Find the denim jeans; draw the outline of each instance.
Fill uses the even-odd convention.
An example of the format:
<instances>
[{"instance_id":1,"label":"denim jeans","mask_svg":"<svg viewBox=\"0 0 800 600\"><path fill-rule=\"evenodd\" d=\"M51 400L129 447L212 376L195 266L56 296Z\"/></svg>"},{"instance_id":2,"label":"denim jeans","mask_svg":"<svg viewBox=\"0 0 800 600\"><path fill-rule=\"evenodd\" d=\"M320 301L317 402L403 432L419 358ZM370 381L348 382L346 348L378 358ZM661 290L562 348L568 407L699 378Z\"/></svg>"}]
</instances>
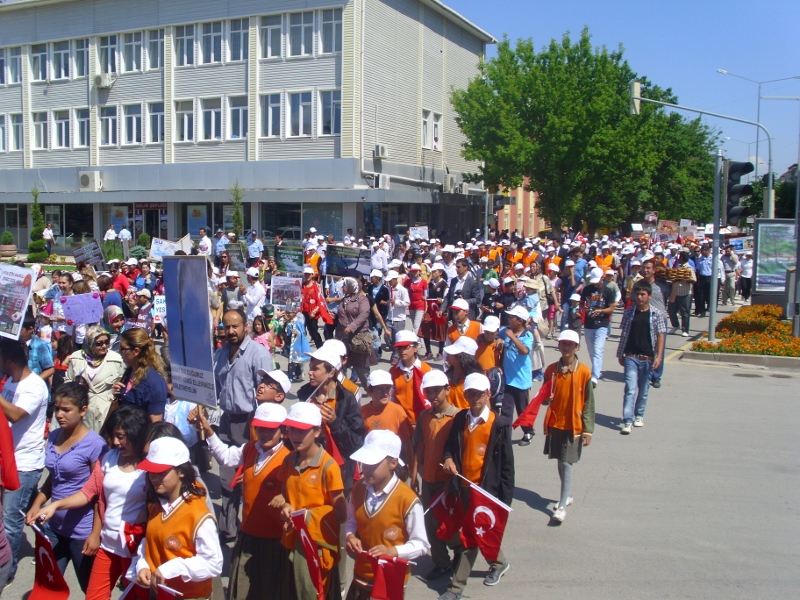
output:
<instances>
[{"instance_id":1,"label":"denim jeans","mask_svg":"<svg viewBox=\"0 0 800 600\"><path fill-rule=\"evenodd\" d=\"M390 330L386 333L391 336L392 344L392 360L398 358L397 350L393 347L396 340L396 336L398 332L404 330L406 325L406 319L401 320L394 320L386 322L387 326Z\"/></svg>"},{"instance_id":2,"label":"denim jeans","mask_svg":"<svg viewBox=\"0 0 800 600\"><path fill-rule=\"evenodd\" d=\"M12 553L12 566L9 581L13 579L16 572L25 521L24 515L20 511L27 512L43 470L28 471L19 472L20 488L13 491L6 491L3 500L3 519L7 537Z\"/></svg>"},{"instance_id":3,"label":"denim jeans","mask_svg":"<svg viewBox=\"0 0 800 600\"><path fill-rule=\"evenodd\" d=\"M650 378L651 382L660 381L663 375L666 358L666 348L665 350L665 354L662 358L662 360L657 369L652 369L651 366ZM665 326L668 330L669 320L665 316Z\"/></svg>"},{"instance_id":4,"label":"denim jeans","mask_svg":"<svg viewBox=\"0 0 800 600\"><path fill-rule=\"evenodd\" d=\"M596 329L585 328L584 333L588 353L591 360L592 370L592 378L598 380L600 379L602 372L604 349L605 342L608 334L608 328L604 326Z\"/></svg>"},{"instance_id":5,"label":"denim jeans","mask_svg":"<svg viewBox=\"0 0 800 600\"><path fill-rule=\"evenodd\" d=\"M562 332L567 329L568 325L569 317L569 311L572 304L568 301L562 303L562 309L560 329Z\"/></svg>"},{"instance_id":6,"label":"denim jeans","mask_svg":"<svg viewBox=\"0 0 800 600\"><path fill-rule=\"evenodd\" d=\"M56 533L46 524L43 529L45 534L51 543L53 548L53 553L60 571L64 574L69 563L72 562L73 566L81 591L86 592L92 569L95 557L83 555L82 550L86 539L75 539Z\"/></svg>"},{"instance_id":7,"label":"denim jeans","mask_svg":"<svg viewBox=\"0 0 800 600\"><path fill-rule=\"evenodd\" d=\"M623 408L623 424L632 424L634 417L643 417L645 412L648 397L652 362L631 357L624 357L624 366L625 386Z\"/></svg>"}]
</instances>

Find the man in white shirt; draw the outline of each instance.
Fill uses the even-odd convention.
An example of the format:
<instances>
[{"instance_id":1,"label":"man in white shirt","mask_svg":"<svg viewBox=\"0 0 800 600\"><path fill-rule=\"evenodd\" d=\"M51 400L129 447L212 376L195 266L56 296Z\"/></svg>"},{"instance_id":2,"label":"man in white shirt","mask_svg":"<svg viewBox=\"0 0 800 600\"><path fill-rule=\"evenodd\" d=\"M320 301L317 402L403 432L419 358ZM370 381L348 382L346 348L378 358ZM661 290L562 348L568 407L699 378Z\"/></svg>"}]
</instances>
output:
<instances>
[{"instance_id":1,"label":"man in white shirt","mask_svg":"<svg viewBox=\"0 0 800 600\"><path fill-rule=\"evenodd\" d=\"M401 330L405 329L406 321L406 309L410 304L410 300L407 289L399 282L399 274L395 271L389 271L385 278L390 295L388 312L386 322L390 332L386 333L391 336L391 344L393 348L392 357L394 363L398 359L397 350L394 346L396 342L396 334Z\"/></svg>"},{"instance_id":2,"label":"man in white shirt","mask_svg":"<svg viewBox=\"0 0 800 600\"><path fill-rule=\"evenodd\" d=\"M48 391L46 383L28 368L25 347L18 341L2 337L0 341L0 369L9 377L0 396L0 408L10 424L15 449L14 454L21 487L13 491L6 490L3 499L3 520L12 555L12 566L8 581L13 579L16 571L25 518L20 511L27 511L31 495L36 489L44 467L45 451L44 437Z\"/></svg>"},{"instance_id":3,"label":"man in white shirt","mask_svg":"<svg viewBox=\"0 0 800 600\"><path fill-rule=\"evenodd\" d=\"M255 267L251 267L246 271L246 275L248 284L246 288L242 285L242 290L244 297L248 325L251 325L256 316L262 314L262 308L265 302L266 296L266 291L264 286L259 280L259 270Z\"/></svg>"},{"instance_id":4,"label":"man in white shirt","mask_svg":"<svg viewBox=\"0 0 800 600\"><path fill-rule=\"evenodd\" d=\"M379 270L383 273L386 273L388 266L388 257L382 245L377 242L373 242L372 247L373 253L371 261L371 268Z\"/></svg>"},{"instance_id":5,"label":"man in white shirt","mask_svg":"<svg viewBox=\"0 0 800 600\"><path fill-rule=\"evenodd\" d=\"M743 302L747 302L750 298L752 290L752 283L754 263L751 251L746 251L744 258L740 259L738 265L738 269L740 274L741 292Z\"/></svg>"},{"instance_id":6,"label":"man in white shirt","mask_svg":"<svg viewBox=\"0 0 800 600\"><path fill-rule=\"evenodd\" d=\"M348 228L347 233L344 237L343 242L346 246L353 245L351 244L355 241L355 237L354 237L352 228Z\"/></svg>"},{"instance_id":7,"label":"man in white shirt","mask_svg":"<svg viewBox=\"0 0 800 600\"><path fill-rule=\"evenodd\" d=\"M113 224L110 224L108 229L105 233L103 240L105 242L109 241L113 241L117 239L117 234Z\"/></svg>"},{"instance_id":8,"label":"man in white shirt","mask_svg":"<svg viewBox=\"0 0 800 600\"><path fill-rule=\"evenodd\" d=\"M199 234L200 238L198 244L198 254L204 256L211 256L212 251L213 247L206 228L199 228Z\"/></svg>"},{"instance_id":9,"label":"man in white shirt","mask_svg":"<svg viewBox=\"0 0 800 600\"><path fill-rule=\"evenodd\" d=\"M130 231L128 230L126 226L123 226L123 227L120 231L118 236L121 242L122 241L129 241L132 239L132 235Z\"/></svg>"}]
</instances>

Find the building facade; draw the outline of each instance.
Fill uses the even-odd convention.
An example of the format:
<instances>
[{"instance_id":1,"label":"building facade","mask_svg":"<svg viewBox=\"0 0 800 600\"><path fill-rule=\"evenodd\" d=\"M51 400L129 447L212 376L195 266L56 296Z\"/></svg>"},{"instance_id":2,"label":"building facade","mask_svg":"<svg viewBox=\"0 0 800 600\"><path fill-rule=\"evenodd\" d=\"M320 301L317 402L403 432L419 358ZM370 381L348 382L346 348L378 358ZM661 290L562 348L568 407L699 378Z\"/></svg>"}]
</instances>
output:
<instances>
[{"instance_id":1,"label":"building facade","mask_svg":"<svg viewBox=\"0 0 800 600\"><path fill-rule=\"evenodd\" d=\"M462 183L461 174L476 168L461 157L462 138L449 103L450 90L464 87L477 73L478 60L494 38L437 0L24 0L0 5L0 229L12 231L19 246L26 246L31 187L38 186L45 215L65 247L81 238L101 236L109 224L172 239L203 226L231 228L230 188L238 182L244 192L244 225L268 237L280 232L294 238L311 226L340 238L349 227L364 235L418 224L457 235L479 220L483 209L482 189Z\"/></svg>"},{"instance_id":2,"label":"building facade","mask_svg":"<svg viewBox=\"0 0 800 600\"><path fill-rule=\"evenodd\" d=\"M541 233L546 234L550 232L548 223L537 215L536 207L539 197L537 191L528 191L524 188L529 184L529 179L525 176L523 186L509 191L509 196L515 199L515 204L506 205L496 213L496 228L501 231L507 230L511 233L516 231L525 237L538 237Z\"/></svg>"}]
</instances>

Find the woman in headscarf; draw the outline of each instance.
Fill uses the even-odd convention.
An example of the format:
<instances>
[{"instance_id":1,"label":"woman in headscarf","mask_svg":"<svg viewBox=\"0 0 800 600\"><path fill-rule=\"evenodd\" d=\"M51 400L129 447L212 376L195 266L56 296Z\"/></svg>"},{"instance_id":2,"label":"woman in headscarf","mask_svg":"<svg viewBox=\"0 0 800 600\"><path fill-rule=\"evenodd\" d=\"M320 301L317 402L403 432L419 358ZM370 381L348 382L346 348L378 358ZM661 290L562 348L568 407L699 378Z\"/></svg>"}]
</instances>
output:
<instances>
[{"instance_id":1,"label":"woman in headscarf","mask_svg":"<svg viewBox=\"0 0 800 600\"><path fill-rule=\"evenodd\" d=\"M102 325L105 331L109 336L110 342L110 349L118 353L120 341L119 336L125 329L125 316L122 308L115 305L110 305L104 309Z\"/></svg>"},{"instance_id":2,"label":"woman in headscarf","mask_svg":"<svg viewBox=\"0 0 800 600\"><path fill-rule=\"evenodd\" d=\"M99 434L104 423L113 399L113 385L120 380L124 372L125 368L122 358L118 353L110 349L110 334L98 325L91 325L87 327L82 349L75 352L70 356L69 365L65 377L65 382L69 382L81 377L85 380L88 386L89 404L83 423L90 429Z\"/></svg>"},{"instance_id":3,"label":"woman in headscarf","mask_svg":"<svg viewBox=\"0 0 800 600\"><path fill-rule=\"evenodd\" d=\"M363 386L366 390L370 366L378 364L373 347L370 345L367 353L359 353L352 350L351 340L357 335L369 330L370 303L366 295L361 292L360 284L355 278L345 277L343 281L344 298L341 300L337 314L336 323L335 338L344 342L348 350L348 363L356 372Z\"/></svg>"}]
</instances>

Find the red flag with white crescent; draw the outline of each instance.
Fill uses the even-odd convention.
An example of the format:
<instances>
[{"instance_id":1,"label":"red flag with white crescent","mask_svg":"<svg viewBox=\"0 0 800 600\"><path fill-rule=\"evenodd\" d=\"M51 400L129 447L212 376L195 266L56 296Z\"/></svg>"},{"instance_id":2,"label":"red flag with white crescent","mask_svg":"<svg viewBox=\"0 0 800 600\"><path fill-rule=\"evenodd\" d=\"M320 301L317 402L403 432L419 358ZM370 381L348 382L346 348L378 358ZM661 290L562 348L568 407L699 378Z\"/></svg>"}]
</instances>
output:
<instances>
[{"instance_id":1,"label":"red flag with white crescent","mask_svg":"<svg viewBox=\"0 0 800 600\"><path fill-rule=\"evenodd\" d=\"M57 564L50 542L38 527L33 527L35 534L35 554L36 564L33 588L28 597L29 600L68 600L70 595L69 588Z\"/></svg>"},{"instance_id":2,"label":"red flag with white crescent","mask_svg":"<svg viewBox=\"0 0 800 600\"><path fill-rule=\"evenodd\" d=\"M428 508L433 511L434 516L440 524L436 532L436 538L446 541L449 540L458 532L462 525L463 517L464 517L460 498L448 494L443 490L434 500Z\"/></svg>"},{"instance_id":3,"label":"red flag with white crescent","mask_svg":"<svg viewBox=\"0 0 800 600\"><path fill-rule=\"evenodd\" d=\"M485 558L488 562L496 562L500 549L508 518L511 508L476 485L470 484L470 500L461 531L461 540L465 547L478 547Z\"/></svg>"},{"instance_id":4,"label":"red flag with white crescent","mask_svg":"<svg viewBox=\"0 0 800 600\"><path fill-rule=\"evenodd\" d=\"M310 577L316 587L318 595L318 600L322 600L325 596L325 593L322 578L322 569L319 560L318 550L316 542L310 536L306 523L306 518L307 510L304 509L290 513L291 521L296 531L297 537L300 540L308 568Z\"/></svg>"},{"instance_id":5,"label":"red flag with white crescent","mask_svg":"<svg viewBox=\"0 0 800 600\"><path fill-rule=\"evenodd\" d=\"M370 595L371 600L404 600L405 579L408 568L408 561L395 557L383 556L375 557L369 555L374 575L373 585Z\"/></svg>"}]
</instances>

